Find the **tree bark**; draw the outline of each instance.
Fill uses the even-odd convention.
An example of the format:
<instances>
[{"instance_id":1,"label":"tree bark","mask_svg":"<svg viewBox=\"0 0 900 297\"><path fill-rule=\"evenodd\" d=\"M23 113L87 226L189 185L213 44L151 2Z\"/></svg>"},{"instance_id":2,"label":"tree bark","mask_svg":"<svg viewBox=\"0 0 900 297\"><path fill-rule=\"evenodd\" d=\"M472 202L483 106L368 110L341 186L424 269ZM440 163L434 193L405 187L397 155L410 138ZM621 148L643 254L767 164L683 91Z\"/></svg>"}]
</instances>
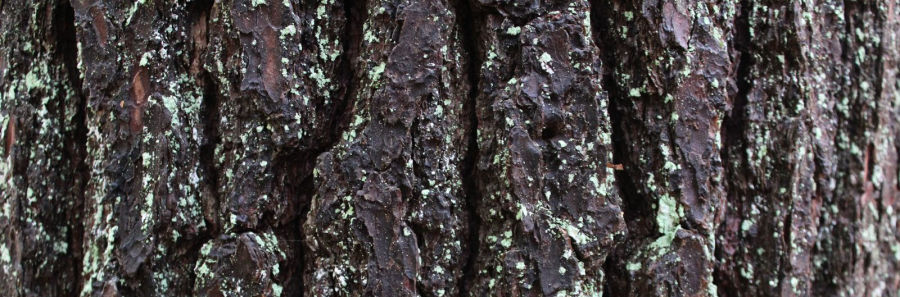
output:
<instances>
[{"instance_id":1,"label":"tree bark","mask_svg":"<svg viewBox=\"0 0 900 297\"><path fill-rule=\"evenodd\" d=\"M0 0L0 296L900 296L900 233L898 229L900 106L900 0L840 0L775 1L471 0L141 0L132 2L97 0Z\"/></svg>"}]
</instances>

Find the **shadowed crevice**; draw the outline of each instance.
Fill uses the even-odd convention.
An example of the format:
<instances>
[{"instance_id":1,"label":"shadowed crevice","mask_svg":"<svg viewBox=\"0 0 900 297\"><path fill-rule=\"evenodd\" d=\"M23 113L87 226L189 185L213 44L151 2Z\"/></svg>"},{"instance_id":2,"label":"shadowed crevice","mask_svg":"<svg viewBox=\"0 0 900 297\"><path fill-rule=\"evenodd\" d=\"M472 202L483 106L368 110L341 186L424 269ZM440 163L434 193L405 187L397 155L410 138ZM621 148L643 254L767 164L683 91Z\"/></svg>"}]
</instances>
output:
<instances>
[{"instance_id":1,"label":"shadowed crevice","mask_svg":"<svg viewBox=\"0 0 900 297\"><path fill-rule=\"evenodd\" d=\"M220 89L218 84L211 73L201 66L206 55L208 37L209 19L214 4L214 0L199 0L189 3L187 8L188 14L193 22L190 28L194 37L202 37L202 40L191 40L195 43L202 42L202 44L195 44L191 55L191 59L195 65L190 65L189 70L198 72L194 74L195 83L201 90L200 118L202 141L199 146L198 157L198 166L201 172L203 185L201 191L205 205L204 214L215 214L219 207L220 198L219 191L219 167L216 163L215 151L221 142L219 130L220 117ZM203 245L216 237L221 231L221 226L215 217L204 216L206 228L201 230L197 237L191 240L186 257L188 263L194 263L199 259ZM196 275L192 275L189 279L189 288L185 288L192 293L196 280Z\"/></svg>"},{"instance_id":2,"label":"shadowed crevice","mask_svg":"<svg viewBox=\"0 0 900 297\"><path fill-rule=\"evenodd\" d=\"M622 165L625 170L614 170L615 177L626 227L625 243L619 245L610 254L604 266L605 276L603 292L612 296L627 296L631 289L630 279L626 267L626 261L633 252L628 243L640 233L632 228L643 222L650 222L653 215L652 203L640 195L631 175L632 171L637 170L640 164L633 164L628 156L632 156L635 152L626 132L626 127L632 125L629 120L636 117L627 114L633 111L621 100L630 100L625 95L628 91L622 90L616 79L615 68L620 63L615 51L621 46L615 36L614 28L610 26L614 4L608 0L590 0L592 35L598 48L601 61L601 77L602 87L606 94L605 98L608 102L606 111L610 119L610 126L613 154L613 163Z\"/></svg>"},{"instance_id":3,"label":"shadowed crevice","mask_svg":"<svg viewBox=\"0 0 900 297\"><path fill-rule=\"evenodd\" d=\"M617 98L621 98L618 85L615 80L615 66L618 62L615 52L617 45L616 39L611 37L613 33L609 25L611 2L603 0L592 0L589 2L591 11L591 34L598 49L601 62L600 70L602 88L606 94L603 99L607 100L607 112L610 120L610 131L612 135L613 163L622 164L624 168L633 168L630 164L626 164L627 159L623 154L628 153L629 148L624 137L622 128L623 118ZM610 254L603 266L606 277L603 281L603 292L612 296L627 296L629 281L625 269L625 260L628 255L616 247ZM627 171L615 171L616 182L622 207L623 216L626 223L626 233L635 217L643 206L636 203L641 200Z\"/></svg>"},{"instance_id":4,"label":"shadowed crevice","mask_svg":"<svg viewBox=\"0 0 900 297\"><path fill-rule=\"evenodd\" d=\"M733 43L737 68L735 74L735 80L737 88L730 110L726 110L722 123L721 133L722 147L720 154L722 159L724 179L723 186L723 193L726 198L725 204L742 204L742 199L733 187L736 181L729 177L748 176L750 173L735 166L736 162L742 162L747 159L747 145L744 139L746 129L748 97L750 91L753 87L753 82L751 78L751 70L756 62L752 54L753 48L750 30L750 14L752 10L751 0L742 0L739 4L739 10L736 17ZM733 290L739 290L742 284L734 283L734 277L740 271L727 271L728 266L717 265L713 274L713 282L721 292L727 292ZM740 205L726 208L725 213L722 219L723 223L719 229L715 231L718 236L727 238L728 215L733 211L740 211L744 208ZM723 246L716 244L714 255L721 256L726 254Z\"/></svg>"},{"instance_id":5,"label":"shadowed crevice","mask_svg":"<svg viewBox=\"0 0 900 297\"><path fill-rule=\"evenodd\" d=\"M745 158L745 155L739 156L732 156L729 150L744 152L742 138L745 133L746 109L748 102L748 95L754 83L750 80L750 71L755 63L754 57L750 54L752 45L750 34L749 21L750 5L745 1L741 1L741 9L735 23L735 30L734 47L737 52L737 71L735 80L737 85L737 92L730 111L726 112L723 121L721 133L722 133L723 149L721 153L724 165L730 164L732 158ZM725 191L728 192L729 185L726 181L726 187ZM732 146L742 146L735 149Z\"/></svg>"},{"instance_id":6,"label":"shadowed crevice","mask_svg":"<svg viewBox=\"0 0 900 297\"><path fill-rule=\"evenodd\" d=\"M335 120L332 121L333 127L326 143L316 151L316 158L321 153L329 151L340 141L340 137L348 127L355 110L355 105L360 85L359 54L363 39L363 26L368 17L367 0L359 0L355 1L346 1L343 6L346 20L342 38L343 53L339 58L338 80L345 86L340 103L334 113Z\"/></svg>"},{"instance_id":7,"label":"shadowed crevice","mask_svg":"<svg viewBox=\"0 0 900 297\"><path fill-rule=\"evenodd\" d=\"M63 152L64 159L70 160L70 168L74 169L73 176L74 200L69 206L68 215L70 231L66 240L70 249L68 258L71 262L70 272L75 276L80 276L82 271L83 256L84 222L83 217L87 183L90 178L90 169L86 161L87 147L87 135L88 131L86 123L87 101L82 89L82 81L78 64L77 34L76 30L74 9L69 1L58 1L54 10L52 25L52 30L55 34L55 43L57 59L61 60L64 68L68 86L71 90L73 96L67 98L75 102L63 100L60 105L60 120L63 125L74 124L74 127L63 131L65 148ZM82 282L78 282L71 287L72 291L61 290L68 296L77 296L81 290ZM66 122L66 118L71 118L71 123ZM74 108L65 108L70 105ZM73 111L72 115L66 114Z\"/></svg>"},{"instance_id":8,"label":"shadowed crevice","mask_svg":"<svg viewBox=\"0 0 900 297\"><path fill-rule=\"evenodd\" d=\"M202 88L200 112L201 130L204 139L199 148L199 167L203 172L205 187L204 192L207 197L206 202L214 204L211 209L218 209L218 203L220 199L219 190L219 184L218 167L215 160L215 149L221 142L219 130L220 116L220 88L210 72L205 69L201 69L196 75L197 85ZM204 25L194 25L193 27L203 31L193 33L206 38L209 18L213 5L213 0L203 0L194 2L188 7L189 13L196 22L208 22ZM196 48L192 58L196 61L203 61L206 54L206 44ZM215 234L219 233L219 222L209 220L212 218L206 218L206 223L209 228L208 233Z\"/></svg>"},{"instance_id":9,"label":"shadowed crevice","mask_svg":"<svg viewBox=\"0 0 900 297\"><path fill-rule=\"evenodd\" d=\"M466 296L476 275L476 264L479 252L481 219L477 211L482 198L478 188L479 172L476 164L479 158L479 151L477 139L478 123L477 101L480 79L480 70L482 66L481 43L478 29L483 21L483 14L474 7L470 0L453 0L452 5L456 15L457 27L462 43L462 48L466 62L466 73L469 85L466 101L464 102L463 111L468 117L466 125L467 145L466 153L463 159L462 181L466 199L466 212L468 243L463 255L464 259L459 263L464 263L458 291L461 296Z\"/></svg>"},{"instance_id":10,"label":"shadowed crevice","mask_svg":"<svg viewBox=\"0 0 900 297\"><path fill-rule=\"evenodd\" d=\"M360 81L358 61L363 35L363 26L368 16L367 11L368 1L360 1L344 1L342 6L345 21L341 38L342 52L338 59L338 68L336 80L340 82L343 89L333 95L332 102L336 102L336 107L331 114L332 129L325 135L323 141L306 150L297 150L279 153L273 160L276 167L276 174L282 178L277 184L284 185L283 192L286 198L297 200L288 204L293 207L289 222L275 222L280 226L274 231L290 243L291 253L286 261L289 266L281 280L285 287L285 296L303 296L308 285L303 281L315 278L305 276L309 272L309 263L310 247L306 244L304 226L317 187L313 173L320 155L333 149L340 141L340 137L348 128L354 112Z\"/></svg>"}]
</instances>

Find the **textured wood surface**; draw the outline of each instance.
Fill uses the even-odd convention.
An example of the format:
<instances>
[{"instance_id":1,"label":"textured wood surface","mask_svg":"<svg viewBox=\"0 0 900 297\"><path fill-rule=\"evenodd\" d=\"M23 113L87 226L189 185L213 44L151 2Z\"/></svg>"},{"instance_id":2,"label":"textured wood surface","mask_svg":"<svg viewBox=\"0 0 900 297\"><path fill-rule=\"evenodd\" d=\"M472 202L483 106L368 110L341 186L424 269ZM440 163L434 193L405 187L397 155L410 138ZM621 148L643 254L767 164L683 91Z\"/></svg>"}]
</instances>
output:
<instances>
[{"instance_id":1,"label":"textured wood surface","mask_svg":"<svg viewBox=\"0 0 900 297\"><path fill-rule=\"evenodd\" d=\"M182 0L0 0L0 283L0 296L873 296L900 296L899 170L900 104L900 3L896 0L697 1L693 0Z\"/></svg>"}]
</instances>

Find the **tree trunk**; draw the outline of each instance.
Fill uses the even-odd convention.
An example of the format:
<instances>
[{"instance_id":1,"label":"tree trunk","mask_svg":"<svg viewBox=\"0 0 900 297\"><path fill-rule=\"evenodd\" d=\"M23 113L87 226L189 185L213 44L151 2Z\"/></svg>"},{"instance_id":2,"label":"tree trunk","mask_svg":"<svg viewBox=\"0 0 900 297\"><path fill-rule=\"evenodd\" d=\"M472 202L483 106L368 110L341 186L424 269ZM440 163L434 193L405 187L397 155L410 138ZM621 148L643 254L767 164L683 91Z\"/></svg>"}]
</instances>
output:
<instances>
[{"instance_id":1,"label":"tree trunk","mask_svg":"<svg viewBox=\"0 0 900 297\"><path fill-rule=\"evenodd\" d=\"M900 0L725 1L521 0L137 0L0 0L0 204L0 296L896 296L900 296L899 168L900 128Z\"/></svg>"}]
</instances>

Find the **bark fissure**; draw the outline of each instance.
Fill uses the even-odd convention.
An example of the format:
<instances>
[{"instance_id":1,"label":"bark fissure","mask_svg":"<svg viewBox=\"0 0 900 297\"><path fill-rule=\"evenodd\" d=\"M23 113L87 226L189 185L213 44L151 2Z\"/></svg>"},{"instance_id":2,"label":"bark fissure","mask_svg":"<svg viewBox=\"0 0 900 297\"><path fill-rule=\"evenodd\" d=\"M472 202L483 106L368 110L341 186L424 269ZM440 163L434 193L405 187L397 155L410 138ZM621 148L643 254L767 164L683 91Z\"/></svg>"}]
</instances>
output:
<instances>
[{"instance_id":1,"label":"bark fissure","mask_svg":"<svg viewBox=\"0 0 900 297\"><path fill-rule=\"evenodd\" d=\"M745 129L744 124L746 115L745 110L748 100L748 95L753 83L749 78L750 72L754 62L751 53L752 42L750 38L749 17L751 7L750 0L742 0L740 3L740 10L735 23L736 30L735 39L733 42L737 57L736 83L737 89L731 109L727 113L723 121L722 137L723 141L722 159L724 164L729 164L732 157L729 150L733 149L741 153L741 158L746 158L745 150L742 147L744 142L742 138L745 133ZM731 193L728 191L729 183L725 182L725 193ZM741 147L734 148L738 145L742 145Z\"/></svg>"},{"instance_id":2,"label":"bark fissure","mask_svg":"<svg viewBox=\"0 0 900 297\"><path fill-rule=\"evenodd\" d=\"M602 88L607 95L608 104L606 112L610 115L613 155L613 163L622 165L625 170L616 170L614 174L622 205L623 216L626 224L625 235L626 240L646 231L640 231L634 226L642 221L651 219L651 205L649 200L643 199L634 183L630 172L636 169L635 164L631 164L628 156L633 152L623 129L627 124L623 113L629 110L622 105L621 99L626 92L620 89L619 84L616 79L615 68L619 63L614 49L619 46L616 39L612 37L613 30L608 23L611 17L612 5L609 1L597 0L591 0L591 20L593 41L599 49L601 61ZM616 250L611 253L611 259L603 266L607 276L604 282L604 292L613 296L626 296L630 289L625 262L616 259L627 259L630 252L627 247L628 243L617 245Z\"/></svg>"},{"instance_id":3,"label":"bark fissure","mask_svg":"<svg viewBox=\"0 0 900 297\"><path fill-rule=\"evenodd\" d=\"M478 172L477 163L479 158L478 133L477 98L480 80L480 70L483 62L480 55L480 45L477 28L482 21L478 11L474 11L471 0L453 0L453 6L456 16L458 31L461 36L462 48L466 61L465 73L469 82L469 88L463 109L467 116L468 123L465 132L467 136L467 146L466 153L463 159L462 180L466 204L466 215L468 235L468 247L463 256L462 276L457 286L461 296L466 295L476 274L476 265L479 249L481 221L477 211L482 197L478 190Z\"/></svg>"},{"instance_id":4,"label":"bark fissure","mask_svg":"<svg viewBox=\"0 0 900 297\"><path fill-rule=\"evenodd\" d=\"M204 142L200 144L199 161L206 172L207 179L213 200L218 201L218 169L215 163L215 149L220 144L219 129L220 116L219 107L220 88L209 71L205 69L199 69L199 73L195 74L196 85L201 86L201 113L202 133ZM214 4L214 0L203 0L190 3L193 6L189 8L190 14L195 21L206 22L199 27L195 22L192 28L203 28L193 34L202 36L205 43L208 38L208 32L210 17ZM206 57L206 44L195 46L191 59L198 65Z\"/></svg>"},{"instance_id":5,"label":"bark fissure","mask_svg":"<svg viewBox=\"0 0 900 297\"><path fill-rule=\"evenodd\" d=\"M220 121L218 88L208 72L202 74L203 95L201 105L202 117L204 141L199 148L199 160L200 166L205 172L205 181L210 201L215 204L211 209L219 209L218 201L220 201L219 188L219 169L216 163L216 149L221 143L218 125ZM216 228L210 232L218 233L219 223L206 218L207 224Z\"/></svg>"},{"instance_id":6,"label":"bark fissure","mask_svg":"<svg viewBox=\"0 0 900 297\"><path fill-rule=\"evenodd\" d=\"M349 1L349 5L345 3L344 10L346 19L345 30L346 34L343 38L343 54L342 54L339 74L341 75L340 80L346 82L346 88L341 106L335 113L338 120L336 121L337 125L330 136L330 141L316 152L317 157L322 153L329 151L335 146L340 139L341 134L348 128L355 106L357 96L359 96L360 78L359 62L360 49L363 39L363 27L368 17L368 13L367 8L369 0L360 0L358 1Z\"/></svg>"},{"instance_id":7,"label":"bark fissure","mask_svg":"<svg viewBox=\"0 0 900 297\"><path fill-rule=\"evenodd\" d=\"M295 226L299 231L296 235L300 238L308 237L303 227L310 209L310 203L318 188L313 175L317 162L323 154L330 152L340 142L342 134L349 129L351 119L355 111L361 80L358 60L361 52L361 44L363 40L363 27L368 17L368 0L343 2L342 6L345 20L343 35L341 39L342 51L338 58L339 62L337 75L337 80L342 82L342 92L338 107L334 112L333 128L327 137L325 142L308 153L303 153L302 163L300 171L294 170L294 176L303 180L302 185L295 190L297 194L306 195L296 218L296 222L288 225ZM299 267L295 269L298 273L293 279L298 282L295 293L299 296L304 296L313 285L305 283L305 275L312 271L309 263L310 247L306 240L296 240L295 262Z\"/></svg>"},{"instance_id":8,"label":"bark fissure","mask_svg":"<svg viewBox=\"0 0 900 297\"><path fill-rule=\"evenodd\" d=\"M73 161L73 168L77 177L74 193L75 200L71 205L70 216L73 220L70 224L71 230L68 235L68 246L72 248L71 260L73 258L71 270L72 275L78 275L82 270L83 255L82 246L84 235L84 223L82 219L84 215L85 191L87 183L90 177L90 169L86 161L87 143L87 129L86 120L87 100L83 92L78 61L77 43L75 25L74 9L69 1L59 1L54 9L53 29L56 36L56 49L61 55L69 86L74 94L74 109L75 113L72 117L72 121L76 126L70 131L66 141L67 150L65 158ZM64 104L60 104L60 122L65 123L67 109ZM82 283L78 282L67 295L75 297L81 289Z\"/></svg>"},{"instance_id":9,"label":"bark fissure","mask_svg":"<svg viewBox=\"0 0 900 297\"><path fill-rule=\"evenodd\" d=\"M219 125L221 121L220 104L221 93L220 87L210 72L202 66L202 61L206 59L209 35L208 30L214 3L214 0L201 0L189 3L188 12L194 23L191 24L192 33L200 39L194 41L191 57L192 64L186 68L199 73L194 73L195 84L201 88L200 117L202 141L198 148L198 166L202 173L204 187L200 194L206 196L205 201L212 205L207 205L204 213L215 214L220 207L219 203L221 198L220 192L219 173L221 168L217 165L216 156L216 148L220 146L221 140ZM207 227L198 236L189 250L188 258L195 262L201 255L201 248L217 234L221 234L221 225L217 218L204 215L203 219ZM196 283L196 276L189 278L188 282L192 289Z\"/></svg>"}]
</instances>

